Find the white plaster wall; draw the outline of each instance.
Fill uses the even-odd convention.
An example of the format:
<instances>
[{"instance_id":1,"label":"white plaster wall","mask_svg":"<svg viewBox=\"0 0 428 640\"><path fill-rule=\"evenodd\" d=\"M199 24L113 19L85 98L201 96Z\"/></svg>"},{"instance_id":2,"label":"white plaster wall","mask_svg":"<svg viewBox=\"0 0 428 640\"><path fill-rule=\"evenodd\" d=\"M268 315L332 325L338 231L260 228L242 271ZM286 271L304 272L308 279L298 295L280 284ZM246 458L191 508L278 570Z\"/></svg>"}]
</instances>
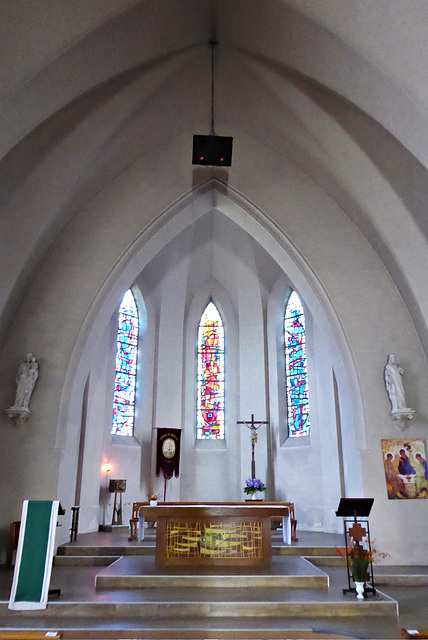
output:
<instances>
[{"instance_id":1,"label":"white plaster wall","mask_svg":"<svg viewBox=\"0 0 428 640\"><path fill-rule=\"evenodd\" d=\"M243 1L207 3L195 0L111 4L73 0L57 25L49 19L57 12L56 2L50 0L28 14L26 3L3 3L2 74L1 184L0 391L0 429L2 506L0 518L2 537L11 521L18 519L22 498L59 497L67 509L74 503L75 478L85 381L106 396L88 407L93 429L101 429L101 413L108 403L108 373L100 361L99 343L127 287L133 284L157 253L181 231L214 208L239 225L269 253L302 296L312 318L317 398L315 436L333 417L332 406L320 398L320 389L333 368L336 378L343 436L344 483L347 494L375 496L371 526L383 549L391 553L391 562L423 563L426 554L425 529L428 501L387 501L379 440L400 435L391 420L382 376L387 354L394 352L404 369L408 403L417 410L406 434L426 438L428 425L427 368L428 336L428 297L423 277L427 264L426 191L426 114L420 105L426 101L425 39L420 31L427 3L402 1L373 3L354 1L309 3L304 0L248 3ZM237 344L245 344L240 332L241 315L253 304L258 317L249 335L256 343L257 383L267 325L262 321L267 285L258 266L258 284L249 255L229 277L230 260L216 259L216 272L201 270L202 282L183 262L179 324L186 333L193 301L212 273L229 329L236 332ZM207 131L209 124L209 41L214 16L219 33L216 125L218 133L234 135L233 165L229 170L195 169L190 165L192 133ZM13 400L16 369L28 350L34 353L40 362L40 375L31 402L32 416L23 431L17 431L4 412ZM149 357L154 368L166 369L166 355L155 350L169 326L158 291L172 291L174 279L169 273L160 289L147 279ZM244 381L252 380L248 354L241 347L236 354L233 425L246 407L239 393ZM145 440L161 415L160 391L148 387L140 416ZM186 422L191 413L179 391L173 390L173 420ZM139 492L147 491L148 446L132 462L141 467ZM95 521L95 484L89 483L87 525ZM94 437L93 481L99 487L99 441ZM188 374L188 353L173 365L177 375ZM241 488L242 468L231 475L237 495ZM240 431L230 449L241 452ZM322 516L327 524L325 485ZM272 443L276 464L279 453L273 436Z\"/></svg>"},{"instance_id":2,"label":"white plaster wall","mask_svg":"<svg viewBox=\"0 0 428 640\"><path fill-rule=\"evenodd\" d=\"M402 551L402 561L414 559L422 532L426 506L424 501L404 505L417 527L413 542L404 544L398 530L385 525L391 508L386 499L381 477L380 436L390 437L394 428L388 416L388 403L383 386L382 371L387 353L394 351L407 371L413 373L408 402L420 408L408 434L424 434L426 364L409 315L393 283L371 247L328 198L303 176L253 141L242 135L235 138L234 166L230 171L229 180L233 187L223 187L225 194L216 195L216 206L243 227L266 248L295 284L320 327L327 333L340 389L344 430L357 434L344 445L346 482L353 487L355 450L365 449L362 467L365 494L374 494L376 502L372 523L378 537L389 541L388 546ZM8 366L1 370L3 403L10 402L13 372L22 351L32 350L41 361L41 375L33 400L34 417L28 426L35 439L26 443L32 458L43 448L44 436L51 443L57 430L56 442L64 447L67 423L58 422L58 398L69 407L68 394L76 383L82 387L87 376L73 377L83 339L96 324L97 312L109 299L103 283L111 279L108 289L115 300L107 317L117 306L126 286L117 287L122 270L128 287L141 270L125 277L125 267L144 262L140 255L150 256L150 238L157 242L152 230L143 234L151 219L188 188L192 179L191 169L178 171L170 155L171 149L161 148L149 161L143 159L101 193L61 235L28 289L25 302L17 311L14 324L3 344L2 355ZM58 470L46 471L57 455L56 451L45 447L40 464L22 482L20 493L15 492L14 503L27 496L31 486L36 497L42 495L45 484L53 494L57 492ZM189 149L188 136L179 136L174 142L176 156L185 157ZM20 434L11 434L11 427L3 417L2 443ZM17 453L18 465L25 459L25 447L18 447ZM78 422L72 415L67 418L68 428L75 429ZM12 466L6 465L1 474L14 477ZM65 470L65 460L73 452L64 450L61 454ZM365 423L360 421L359 402L364 411ZM161 237L168 233L168 226L163 222ZM7 521L17 518L5 509ZM189 222L198 210L189 209ZM168 190L163 177L168 168ZM142 232L138 242L132 247L132 240ZM232 200L240 202L244 208L238 209ZM239 192L248 194L246 199L240 198ZM49 334L40 329L49 326Z\"/></svg>"}]
</instances>

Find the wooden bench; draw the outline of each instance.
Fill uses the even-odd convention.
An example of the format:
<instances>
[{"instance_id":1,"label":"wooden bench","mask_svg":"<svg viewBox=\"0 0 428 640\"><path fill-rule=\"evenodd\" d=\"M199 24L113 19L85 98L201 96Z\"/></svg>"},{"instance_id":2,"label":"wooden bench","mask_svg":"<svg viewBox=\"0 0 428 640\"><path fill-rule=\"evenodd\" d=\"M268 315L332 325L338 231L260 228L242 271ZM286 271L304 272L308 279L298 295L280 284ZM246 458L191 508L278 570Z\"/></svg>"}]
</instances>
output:
<instances>
[{"instance_id":1,"label":"wooden bench","mask_svg":"<svg viewBox=\"0 0 428 640\"><path fill-rule=\"evenodd\" d=\"M132 508L132 515L130 519L130 532L128 540L131 541L138 539L138 534L139 516L141 507L148 506L150 502L145 501L143 502L134 502ZM291 532L291 540L297 543L298 539L296 533L297 520L295 519L294 504L295 503L287 502L274 503L276 504L288 507L290 512ZM159 504L175 506L187 504L191 505L199 504L194 502L162 502ZM280 522L282 518L273 517L271 520Z\"/></svg>"},{"instance_id":2,"label":"wooden bench","mask_svg":"<svg viewBox=\"0 0 428 640\"><path fill-rule=\"evenodd\" d=\"M406 629L402 628L401 631L401 637L406 639L410 639L410 638L418 640L428 639L428 628L415 630L416 629Z\"/></svg>"},{"instance_id":3,"label":"wooden bench","mask_svg":"<svg viewBox=\"0 0 428 640\"><path fill-rule=\"evenodd\" d=\"M46 640L50 639L53 640L58 640L62 638L62 634L58 632L52 632L29 630L7 630L1 631L1 640Z\"/></svg>"}]
</instances>

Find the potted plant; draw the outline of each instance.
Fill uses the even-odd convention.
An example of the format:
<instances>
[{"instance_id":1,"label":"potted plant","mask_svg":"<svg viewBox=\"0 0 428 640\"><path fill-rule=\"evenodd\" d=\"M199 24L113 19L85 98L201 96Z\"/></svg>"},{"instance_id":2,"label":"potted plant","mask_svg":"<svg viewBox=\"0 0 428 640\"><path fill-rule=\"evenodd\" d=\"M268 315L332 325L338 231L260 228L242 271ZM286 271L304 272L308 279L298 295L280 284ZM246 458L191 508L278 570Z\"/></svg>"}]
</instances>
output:
<instances>
[{"instance_id":1,"label":"potted plant","mask_svg":"<svg viewBox=\"0 0 428 640\"><path fill-rule=\"evenodd\" d=\"M156 494L151 494L149 497L149 502L150 506L157 506L158 495Z\"/></svg>"},{"instance_id":2,"label":"potted plant","mask_svg":"<svg viewBox=\"0 0 428 640\"><path fill-rule=\"evenodd\" d=\"M362 599L364 596L364 587L365 583L368 578L368 571L372 558L372 551L366 549L357 541L354 546L349 549L348 554L348 561L351 574L356 586L357 594L357 598Z\"/></svg>"},{"instance_id":3,"label":"potted plant","mask_svg":"<svg viewBox=\"0 0 428 640\"><path fill-rule=\"evenodd\" d=\"M374 563L380 559L384 559L390 555L385 552L378 552L375 548L365 549L360 542L356 541L354 545L347 548L338 548L335 553L347 559L348 570L351 574L356 587L357 595L358 600L364 598L364 593L365 583L370 579L369 572L369 567L372 562Z\"/></svg>"},{"instance_id":4,"label":"potted plant","mask_svg":"<svg viewBox=\"0 0 428 640\"><path fill-rule=\"evenodd\" d=\"M266 491L266 487L262 481L256 478L250 478L245 481L246 486L244 487L244 491L247 495L251 496L251 499L256 500L256 492L262 492Z\"/></svg>"}]
</instances>

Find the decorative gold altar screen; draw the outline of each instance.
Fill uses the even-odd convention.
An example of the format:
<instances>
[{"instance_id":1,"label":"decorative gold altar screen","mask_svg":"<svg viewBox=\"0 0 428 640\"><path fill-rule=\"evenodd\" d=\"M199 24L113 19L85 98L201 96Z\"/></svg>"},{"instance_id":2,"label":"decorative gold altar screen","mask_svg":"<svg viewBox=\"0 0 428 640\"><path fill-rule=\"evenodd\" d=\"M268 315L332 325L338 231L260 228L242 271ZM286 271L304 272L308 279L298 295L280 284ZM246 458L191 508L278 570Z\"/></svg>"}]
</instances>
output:
<instances>
[{"instance_id":1,"label":"decorative gold altar screen","mask_svg":"<svg viewBox=\"0 0 428 640\"><path fill-rule=\"evenodd\" d=\"M271 518L277 516L283 518L283 534L284 542L291 544L290 508L284 504L272 503L249 503L211 503L203 504L187 503L152 506L143 506L140 510L140 530L144 533L144 520L157 521L156 544L156 562L161 566L181 565L185 564L196 565L265 565L271 562Z\"/></svg>"}]
</instances>

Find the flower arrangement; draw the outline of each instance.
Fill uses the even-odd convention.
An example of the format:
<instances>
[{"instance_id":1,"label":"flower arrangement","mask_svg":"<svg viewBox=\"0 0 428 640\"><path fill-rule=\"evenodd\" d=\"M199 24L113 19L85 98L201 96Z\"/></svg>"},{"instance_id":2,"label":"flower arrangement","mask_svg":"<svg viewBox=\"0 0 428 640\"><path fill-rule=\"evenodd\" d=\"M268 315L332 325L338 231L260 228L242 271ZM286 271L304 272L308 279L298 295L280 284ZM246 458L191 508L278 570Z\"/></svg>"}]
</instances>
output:
<instances>
[{"instance_id":1,"label":"flower arrangement","mask_svg":"<svg viewBox=\"0 0 428 640\"><path fill-rule=\"evenodd\" d=\"M261 480L254 478L250 478L245 481L246 485L244 488L244 492L248 495L252 495L259 491L261 492L266 491L266 487L265 486Z\"/></svg>"},{"instance_id":2,"label":"flower arrangement","mask_svg":"<svg viewBox=\"0 0 428 640\"><path fill-rule=\"evenodd\" d=\"M376 560L374 559L385 558L390 554L382 552L379 552L374 549L365 549L358 541L354 545L347 548L340 548L336 550L336 555L347 557L348 566L354 582L366 582L369 578L368 572L370 564Z\"/></svg>"},{"instance_id":3,"label":"flower arrangement","mask_svg":"<svg viewBox=\"0 0 428 640\"><path fill-rule=\"evenodd\" d=\"M352 576L355 582L365 582L368 578L368 572L369 566L372 560L372 551L366 549L358 542L352 547L351 547L348 553L348 561Z\"/></svg>"}]
</instances>

